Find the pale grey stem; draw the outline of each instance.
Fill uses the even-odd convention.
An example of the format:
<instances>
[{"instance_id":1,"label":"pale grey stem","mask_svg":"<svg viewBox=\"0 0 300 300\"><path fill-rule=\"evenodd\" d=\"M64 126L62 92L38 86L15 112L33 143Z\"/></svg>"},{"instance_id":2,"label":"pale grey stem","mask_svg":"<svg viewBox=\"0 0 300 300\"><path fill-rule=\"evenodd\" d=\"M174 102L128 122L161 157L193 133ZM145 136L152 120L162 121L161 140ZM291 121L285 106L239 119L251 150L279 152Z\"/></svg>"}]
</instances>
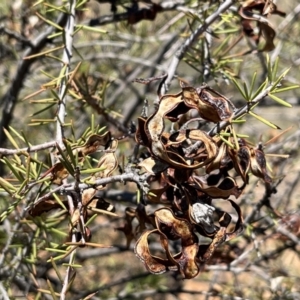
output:
<instances>
[{"instance_id":1,"label":"pale grey stem","mask_svg":"<svg viewBox=\"0 0 300 300\"><path fill-rule=\"evenodd\" d=\"M75 22L75 16L76 0L70 0L70 9L67 22L64 28L64 41L65 45L62 59L63 63L63 68L66 67L62 75L65 77L61 79L61 83L59 87L59 98L60 100L58 106L56 129L56 141L63 150L64 148L63 140L64 136L64 125L66 110L66 100L68 84L72 54L73 38Z\"/></svg>"},{"instance_id":2,"label":"pale grey stem","mask_svg":"<svg viewBox=\"0 0 300 300\"><path fill-rule=\"evenodd\" d=\"M298 18L294 18L300 13L300 4L298 4L293 10L292 12L288 14L285 18L279 25L277 28L277 32L280 34L291 22L295 22L297 19Z\"/></svg>"},{"instance_id":3,"label":"pale grey stem","mask_svg":"<svg viewBox=\"0 0 300 300\"><path fill-rule=\"evenodd\" d=\"M296 245L300 245L300 239L294 234L288 230L283 227L279 226L277 229L277 233L278 232L284 235L294 242Z\"/></svg>"},{"instance_id":4,"label":"pale grey stem","mask_svg":"<svg viewBox=\"0 0 300 300\"><path fill-rule=\"evenodd\" d=\"M61 81L59 88L59 95L60 101L59 101L57 117L56 140L59 146L64 149L63 139L64 137L64 126L66 110L67 95L68 83L70 75L71 65L72 52L73 42L73 38L75 22L76 4L76 0L69 0L70 9L67 22L64 28L64 42L65 46L62 59L63 63L64 72L63 73L64 77ZM60 300L65 300L68 286L72 273L73 268L71 266L68 266L64 280L62 289L60 295ZM69 259L69 264L71 265L73 263L75 256L76 251L73 251ZM73 206L72 198L68 196L69 200L70 210L73 210L72 204ZM75 234L72 234L72 242L76 242L76 238Z\"/></svg>"},{"instance_id":5,"label":"pale grey stem","mask_svg":"<svg viewBox=\"0 0 300 300\"><path fill-rule=\"evenodd\" d=\"M56 141L50 141L52 142L47 142L39 145L31 146L23 148L18 149L14 149L0 148L0 154L4 154L5 156L17 154L22 154L26 155L31 152L36 152L42 150L48 149L56 146Z\"/></svg>"},{"instance_id":6,"label":"pale grey stem","mask_svg":"<svg viewBox=\"0 0 300 300\"><path fill-rule=\"evenodd\" d=\"M36 61L37 57L30 59L21 59L18 64L15 74L11 80L11 83L7 91L0 100L0 106L3 105L2 115L0 118L0 146L4 146L7 140L7 137L4 131L4 127L8 129L13 119L14 110L16 106L20 92L22 89L27 76L29 76L32 64ZM33 47L27 47L24 53L23 57L29 57L38 53L46 46L49 41L48 36L57 30L53 26L49 26L49 27L35 38L31 43ZM55 22L60 26L64 26L66 19L66 14L61 14ZM3 176L4 172L3 163L0 162L0 176Z\"/></svg>"},{"instance_id":7,"label":"pale grey stem","mask_svg":"<svg viewBox=\"0 0 300 300\"><path fill-rule=\"evenodd\" d=\"M200 35L204 33L211 24L220 17L220 15L233 5L236 1L237 0L227 0L219 6L217 10L204 20L203 24L201 24L181 46L173 58L168 68L168 77L166 80L164 85L161 90L161 94L165 94L168 90L168 86L173 78L176 72L178 66L184 55L187 51L190 46L195 42Z\"/></svg>"},{"instance_id":8,"label":"pale grey stem","mask_svg":"<svg viewBox=\"0 0 300 300\"><path fill-rule=\"evenodd\" d=\"M76 248L71 254L69 258L69 265L66 271L65 279L64 280L62 289L60 295L60 300L64 300L66 299L66 295L69 282L72 276L72 272L74 272L74 270L71 266L74 261L76 252ZM76 238L75 234L72 234L72 242L74 243L76 242Z\"/></svg>"},{"instance_id":9,"label":"pale grey stem","mask_svg":"<svg viewBox=\"0 0 300 300\"><path fill-rule=\"evenodd\" d=\"M151 175L147 173L142 175L136 174L132 172L133 173L126 173L96 180L93 185L89 184L81 183L77 185L80 190L84 190L90 188L94 186L104 185L116 182L134 182L138 185L146 192L147 192L148 184L148 180ZM65 183L61 186L59 186L55 188L49 192L38 199L34 204L35 205L48 198L53 194L56 193L60 193L71 192L75 190L75 184L77 183ZM27 207L27 211L29 208L31 207Z\"/></svg>"},{"instance_id":10,"label":"pale grey stem","mask_svg":"<svg viewBox=\"0 0 300 300\"><path fill-rule=\"evenodd\" d=\"M2 299L5 300L9 300L9 297L6 290L3 285L1 281L0 282L0 292L2 296Z\"/></svg>"},{"instance_id":11,"label":"pale grey stem","mask_svg":"<svg viewBox=\"0 0 300 300\"><path fill-rule=\"evenodd\" d=\"M15 235L18 231L22 224L19 220L20 220L24 217L26 213L26 209L22 209L22 210L20 213L19 217L15 217L19 219L11 229L10 224L8 221L4 220L4 225L8 226L7 227L7 232L8 236L7 236L5 245L1 251L0 256L0 269L3 269L3 267L2 267L4 263L6 254L9 250L12 243L13 239ZM28 203L28 199L26 203L25 204L25 208Z\"/></svg>"}]
</instances>

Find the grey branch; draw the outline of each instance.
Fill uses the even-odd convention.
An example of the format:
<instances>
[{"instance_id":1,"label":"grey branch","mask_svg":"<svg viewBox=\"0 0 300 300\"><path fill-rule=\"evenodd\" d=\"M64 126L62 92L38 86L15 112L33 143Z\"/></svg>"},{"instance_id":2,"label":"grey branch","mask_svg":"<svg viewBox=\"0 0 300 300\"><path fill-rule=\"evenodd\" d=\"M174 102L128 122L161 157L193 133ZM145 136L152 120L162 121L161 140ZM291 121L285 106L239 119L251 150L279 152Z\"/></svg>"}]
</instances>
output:
<instances>
[{"instance_id":1,"label":"grey branch","mask_svg":"<svg viewBox=\"0 0 300 300\"><path fill-rule=\"evenodd\" d=\"M173 78L176 72L178 66L184 55L192 44L196 41L198 37L206 31L211 24L219 18L220 14L224 13L231 6L237 1L235 0L227 0L221 5L220 5L216 11L204 20L203 24L201 24L181 46L174 57L173 58L168 68L168 78L167 78L165 83L162 88L161 93L164 94L168 91L168 86Z\"/></svg>"},{"instance_id":2,"label":"grey branch","mask_svg":"<svg viewBox=\"0 0 300 300\"><path fill-rule=\"evenodd\" d=\"M47 142L39 145L31 146L23 148L18 149L14 149L0 148L0 154L7 156L9 155L20 154L28 155L29 154L27 153L34 152L51 148L56 147L56 141L50 141L52 142Z\"/></svg>"},{"instance_id":3,"label":"grey branch","mask_svg":"<svg viewBox=\"0 0 300 300\"><path fill-rule=\"evenodd\" d=\"M64 123L66 111L66 99L68 84L71 60L72 56L73 38L75 22L75 13L76 1L70 1L70 11L68 17L67 22L64 28L64 39L65 45L62 59L63 63L62 67L66 66L64 72L64 76L59 87L59 96L60 100L58 105L56 135L56 140L59 145L63 150L64 146L63 142L64 134Z\"/></svg>"},{"instance_id":4,"label":"grey branch","mask_svg":"<svg viewBox=\"0 0 300 300\"><path fill-rule=\"evenodd\" d=\"M94 186L104 185L116 182L134 182L139 186L147 193L148 184L147 181L151 174L147 173L140 175L133 172L128 172L130 173L126 173L96 180L93 185L89 184L81 183L77 186L80 190L84 190ZM49 197L55 193L67 193L75 190L75 184L77 183L67 183L62 185L55 188L46 194L45 194L37 200L34 204L35 205L36 205L44 200L49 198Z\"/></svg>"},{"instance_id":5,"label":"grey branch","mask_svg":"<svg viewBox=\"0 0 300 300\"><path fill-rule=\"evenodd\" d=\"M30 68L37 58L32 59L20 60L14 77L11 82L11 84L7 91L0 100L0 106L4 105L3 106L2 117L0 123L0 147L4 147L7 137L4 132L4 128L8 128L13 118L13 115L19 94L23 86L24 82L30 71ZM46 46L49 41L48 36L57 30L52 26L50 26L42 33L32 42L32 46L27 48L27 49L24 53L24 57L33 55L38 53ZM56 22L58 25L62 26L65 24L67 15L62 13L58 18ZM2 176L4 172L4 168L0 166L0 176Z\"/></svg>"},{"instance_id":6,"label":"grey branch","mask_svg":"<svg viewBox=\"0 0 300 300\"><path fill-rule=\"evenodd\" d=\"M3 146L5 143L7 138L2 128L8 128L9 125L12 119L15 106L16 105L18 96L23 86L24 81L29 73L31 65L35 62L35 58L27 60L20 60L19 64L14 77L10 86L8 90L0 100L0 105L4 105L3 109L2 116L0 124L0 146ZM32 47L28 48L24 53L24 57L33 55L38 53L45 47L49 40L48 37L50 35L55 31L55 27L49 26L46 30L37 37L32 43ZM61 14L56 22L58 25L63 26L66 21L66 14Z\"/></svg>"},{"instance_id":7,"label":"grey branch","mask_svg":"<svg viewBox=\"0 0 300 300\"><path fill-rule=\"evenodd\" d=\"M59 87L59 102L58 107L56 127L56 140L60 147L64 149L64 142L63 144L64 134L64 125L66 110L67 92L69 79L69 75L72 55L73 39L75 22L76 6L76 0L69 0L70 7L68 17L66 24L64 28L64 38L65 46L62 59L63 63L62 67L66 67L64 71L64 76ZM68 266L66 272L62 288L60 295L60 300L65 300L68 287L71 278L74 271L72 267ZM73 251L69 259L69 264L71 265L73 263L75 255L75 251ZM72 234L72 242L76 242L76 238L74 234ZM70 208L73 201L71 196L69 202ZM73 183L77 185L77 182ZM73 187L76 188L76 186Z\"/></svg>"},{"instance_id":8,"label":"grey branch","mask_svg":"<svg viewBox=\"0 0 300 300\"><path fill-rule=\"evenodd\" d=\"M91 26L98 26L113 23L129 20L128 19L130 16L130 11L123 13L106 15L101 17L89 20L88 25ZM158 13L175 10L182 7L183 4L184 6L184 1L178 0L176 1L164 1L160 4L161 8L161 11L158 11ZM133 14L139 14L145 8L141 8L133 12Z\"/></svg>"}]
</instances>

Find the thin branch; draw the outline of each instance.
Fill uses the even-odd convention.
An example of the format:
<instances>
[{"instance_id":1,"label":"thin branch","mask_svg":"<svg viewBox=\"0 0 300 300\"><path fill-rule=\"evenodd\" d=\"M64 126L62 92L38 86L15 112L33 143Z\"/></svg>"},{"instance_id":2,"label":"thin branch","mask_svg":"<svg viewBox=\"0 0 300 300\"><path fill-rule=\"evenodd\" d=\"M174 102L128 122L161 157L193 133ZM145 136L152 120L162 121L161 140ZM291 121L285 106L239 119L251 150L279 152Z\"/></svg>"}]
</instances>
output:
<instances>
[{"instance_id":1,"label":"thin branch","mask_svg":"<svg viewBox=\"0 0 300 300\"><path fill-rule=\"evenodd\" d=\"M229 8L237 1L235 0L226 0L225 2L221 4L215 12L209 15L204 21L191 35L181 46L173 58L168 68L168 77L165 82L165 83L162 88L161 93L164 94L168 91L168 86L173 78L175 74L179 64L182 59L187 51L190 47L197 39L200 35L204 33L212 23L218 19L222 13L223 13Z\"/></svg>"},{"instance_id":2,"label":"thin branch","mask_svg":"<svg viewBox=\"0 0 300 300\"><path fill-rule=\"evenodd\" d=\"M152 275L148 273L150 272L145 272L136 275L128 276L124 278L119 279L115 281L113 281L105 285L99 286L99 287L92 290L82 292L75 298L73 299L81 299L88 296L88 295L93 293L97 293L104 290L109 289L115 286L129 282L131 282L137 279L141 279Z\"/></svg>"},{"instance_id":3,"label":"thin branch","mask_svg":"<svg viewBox=\"0 0 300 300\"><path fill-rule=\"evenodd\" d=\"M279 233L286 236L287 237L291 240L297 245L300 245L300 239L294 234L285 228L281 226L278 226L277 231Z\"/></svg>"},{"instance_id":4,"label":"thin branch","mask_svg":"<svg viewBox=\"0 0 300 300\"><path fill-rule=\"evenodd\" d=\"M156 69L160 71L165 71L165 68L161 65L156 65L151 61L147 58L139 57L134 57L131 55L117 53L109 52L100 52L102 53L93 54L85 57L85 61L91 61L95 60L97 61L101 59L106 59L121 60L127 62L129 62L144 66L152 69ZM75 62L76 63L82 60L79 58L73 61Z\"/></svg>"},{"instance_id":5,"label":"thin branch","mask_svg":"<svg viewBox=\"0 0 300 300\"><path fill-rule=\"evenodd\" d=\"M9 300L9 297L6 290L5 289L1 281L0 282L0 292L3 298L1 299L5 300Z\"/></svg>"},{"instance_id":6,"label":"thin branch","mask_svg":"<svg viewBox=\"0 0 300 300\"><path fill-rule=\"evenodd\" d=\"M161 64L166 58L165 56L167 51L178 38L178 34L176 33L177 34L173 34L170 38L165 44L161 46L161 49L159 49L159 52L155 54L153 58L149 59L152 63L153 66L160 66ZM132 99L130 100L131 108L130 106L126 107L126 109L123 114L124 116L124 124L127 124L134 115L138 106L141 106L141 98L137 97L134 98L136 99ZM150 85L145 85L142 94L145 95L150 92ZM157 70L154 68L150 68L149 71L149 77L154 77ZM164 70L162 71L165 73L168 71Z\"/></svg>"},{"instance_id":7,"label":"thin branch","mask_svg":"<svg viewBox=\"0 0 300 300\"><path fill-rule=\"evenodd\" d=\"M298 4L285 18L279 25L277 28L277 31L279 35L280 37L280 35L287 26L292 22L296 22L297 20L297 18L296 18L300 13L300 4Z\"/></svg>"},{"instance_id":8,"label":"thin branch","mask_svg":"<svg viewBox=\"0 0 300 300\"><path fill-rule=\"evenodd\" d=\"M4 146L8 137L5 134L3 129L6 128L7 129L13 118L13 114L15 106L17 102L18 96L23 86L25 80L29 73L31 65L36 61L36 57L32 59L20 60L19 64L16 71L15 75L11 81L11 85L7 91L0 100L0 105L4 105L0 125L0 146ZM46 30L37 37L32 43L33 47L29 47L24 53L24 57L33 55L38 53L46 46L49 41L48 36L57 30L53 26L49 26ZM61 14L58 18L56 22L59 26L64 26L67 18L65 14ZM4 175L4 168L0 166L0 176Z\"/></svg>"},{"instance_id":9,"label":"thin branch","mask_svg":"<svg viewBox=\"0 0 300 300\"><path fill-rule=\"evenodd\" d=\"M76 252L76 248L71 254L69 258L69 265L67 268L65 278L64 280L62 289L60 295L60 300L64 300L66 299L66 295L68 288L69 282L73 274L74 270L70 265L74 262ZM73 233L72 236L72 242L76 242L76 237Z\"/></svg>"},{"instance_id":10,"label":"thin branch","mask_svg":"<svg viewBox=\"0 0 300 300\"><path fill-rule=\"evenodd\" d=\"M59 87L59 99L57 116L56 129L56 141L61 148L64 149L64 145L63 141L64 137L64 126L66 111L67 94L70 75L69 75L71 68L71 64L73 41L74 30L75 24L76 4L76 0L69 0L70 7L67 22L64 28L64 38L65 46L62 59L63 63L64 73L63 71L64 78L63 78ZM70 265L74 262L76 250L70 255L69 261L69 265L67 268L62 288L60 295L60 300L65 300L70 280L71 280L73 269ZM70 196L68 196L70 215L72 215L74 211L73 202L73 198ZM76 237L74 232L72 235L72 242L76 242ZM74 184L74 189L76 189L77 181Z\"/></svg>"},{"instance_id":11,"label":"thin branch","mask_svg":"<svg viewBox=\"0 0 300 300\"><path fill-rule=\"evenodd\" d=\"M31 48L35 47L34 46L31 41L26 38L20 34L7 28L3 25L1 25L0 28L0 35L4 34L11 38L13 38L21 43L25 46L27 46Z\"/></svg>"},{"instance_id":12,"label":"thin branch","mask_svg":"<svg viewBox=\"0 0 300 300\"><path fill-rule=\"evenodd\" d=\"M6 156L10 155L19 154L19 155L22 154L26 155L31 152L36 152L38 151L47 149L52 148L56 146L56 141L50 141L52 142L47 142L39 145L31 146L26 148L14 149L0 148L0 154L2 154Z\"/></svg>"},{"instance_id":13,"label":"thin branch","mask_svg":"<svg viewBox=\"0 0 300 300\"><path fill-rule=\"evenodd\" d=\"M131 172L132 173L126 173L96 180L93 185L89 184L81 183L77 185L80 190L84 190L94 186L104 185L116 182L122 182L120 183L130 182L134 182L139 186L141 186L143 190L147 190L148 186L147 180L152 175L147 173L142 175L139 175L135 173ZM35 205L48 198L55 193L62 193L71 192L75 190L75 188L76 182L74 183L66 183L62 185L55 188L46 194L45 194L37 200L34 204Z\"/></svg>"},{"instance_id":14,"label":"thin branch","mask_svg":"<svg viewBox=\"0 0 300 300\"><path fill-rule=\"evenodd\" d=\"M132 72L125 77L124 80L109 98L107 101L107 107L110 107L114 105L120 95L124 92L124 88L132 87L132 81L145 71L148 66L140 64L135 68L134 68ZM152 77L158 69L160 71L166 72L160 63L164 60L164 56L166 51L175 40L178 36L177 33L171 35L169 40L164 43L158 53L156 53L150 57L147 57L147 59L151 64L148 69L150 72L149 76ZM140 107L141 105L140 97L137 95L136 97L128 99L128 105L124 106L124 111L122 111L124 118L123 124L127 124L130 120L133 115L137 110L137 107ZM145 95L147 94L149 87L148 85L145 85L145 88L142 94Z\"/></svg>"},{"instance_id":15,"label":"thin branch","mask_svg":"<svg viewBox=\"0 0 300 300\"><path fill-rule=\"evenodd\" d=\"M63 140L64 136L64 123L66 111L66 97L67 93L70 68L71 60L72 56L73 38L75 22L75 16L76 0L70 0L70 13L69 11L67 22L64 28L64 34L65 46L62 59L65 69L63 74L64 76L59 87L59 98L60 100L58 106L57 118L56 129L56 140L59 145L63 150L64 146Z\"/></svg>"},{"instance_id":16,"label":"thin branch","mask_svg":"<svg viewBox=\"0 0 300 300\"><path fill-rule=\"evenodd\" d=\"M10 223L8 222L9 229L11 229L12 230L8 231L8 235L6 238L6 242L4 247L2 248L0 256L0 269L2 269L5 261L5 257L8 252L13 241L13 239L18 232L19 228L23 225L22 224L21 220L23 219L27 212L25 208L28 203L28 199L20 212L19 216L16 216L15 218L16 220L16 222L13 227L14 228L10 228ZM6 221L7 220L3 221L6 222ZM9 259L12 260L12 258Z\"/></svg>"},{"instance_id":17,"label":"thin branch","mask_svg":"<svg viewBox=\"0 0 300 300\"><path fill-rule=\"evenodd\" d=\"M145 12L145 8L141 8L134 11L135 12L130 12L130 10L124 13L114 14L112 14L89 20L87 23L90 26L101 26L106 24L115 23L128 20L131 14L141 14L144 10ZM182 5L184 5L184 1L178 0L180 1L163 1L160 5L161 9L156 13L161 13L163 12L177 10L178 8L182 8Z\"/></svg>"}]
</instances>

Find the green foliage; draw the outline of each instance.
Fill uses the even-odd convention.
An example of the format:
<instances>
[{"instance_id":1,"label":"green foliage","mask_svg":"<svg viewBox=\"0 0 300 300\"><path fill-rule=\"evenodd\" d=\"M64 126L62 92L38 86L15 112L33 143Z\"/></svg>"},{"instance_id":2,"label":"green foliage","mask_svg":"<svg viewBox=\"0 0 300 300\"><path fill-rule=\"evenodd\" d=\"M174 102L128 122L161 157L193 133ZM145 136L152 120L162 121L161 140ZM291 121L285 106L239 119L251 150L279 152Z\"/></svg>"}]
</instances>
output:
<instances>
[{"instance_id":1,"label":"green foliage","mask_svg":"<svg viewBox=\"0 0 300 300\"><path fill-rule=\"evenodd\" d=\"M155 299L171 294L187 293L195 296L215 294L220 297L288 297L300 292L295 286L298 279L290 276L294 270L284 270L281 283L274 284L279 275L272 271L272 264L286 258L285 253L295 251L299 235L299 215L291 211L299 208L292 197L298 193L299 169L297 165L299 154L298 129L281 136L272 131L288 127L281 118L292 114L299 94L298 53L294 36L300 36L296 18L284 17L280 9L291 15L298 2L292 0L287 7L275 6L266 14L270 2L261 0L265 5L263 10L251 1L185 1L180 3L128 1L54 1L42 0L0 4L4 16L0 21L0 53L1 63L0 100L2 115L0 141L0 291L5 299L16 299L19 295L33 299L104 299L117 296L121 299L146 298L148 294ZM180 278L185 272L155 276L143 272L141 263L132 255L132 247L146 229L165 230L179 234L168 222L179 226L186 216L179 208L182 200L166 205L170 195L160 188L172 186L172 196L187 199L199 196L205 189L191 195L197 182L192 176L173 183L177 173L185 174L185 168L176 169L177 164L191 165L205 154L203 149L193 157L193 146L196 150L210 143L201 139L194 144L187 136L181 141L169 137L191 129L201 130L217 150L213 161L218 167L206 166L192 171L200 178L210 178L210 168L215 168L212 175L223 174L216 184L207 183L208 189L218 188L217 198L227 199L231 186L224 186L219 182L238 177L236 185L240 194L230 194L230 201L217 202L214 222L220 227L234 212L239 215L232 221L237 228L243 214L246 229L233 244L214 239L213 235L200 236L199 246L203 240L214 240L214 253L209 260L198 261L209 273L192 280L196 285L201 280L206 290L191 292ZM153 129L158 141L169 141L174 152L156 156L150 145L156 142L149 125L162 109L161 124ZM182 101L186 85L190 88L189 92L203 102L196 118ZM176 261L181 250L175 238L165 247L167 233L160 233L160 243L167 249L165 260ZM222 264L231 265L225 292L213 287L213 273L227 271ZM266 294L264 283L254 292L247 272L254 278L263 274L273 284ZM162 254L152 236L146 240L152 262ZM210 103L219 103L222 111L230 110L230 117L221 117L214 125L209 115L218 110L217 104L211 108ZM151 213L165 207L177 213L165 219ZM157 98L161 92L170 100L165 112ZM233 167L227 170L227 160L220 153L224 148L231 155ZM255 159L247 166L243 165L244 154ZM280 117L276 119L266 112L279 109ZM260 245L265 241L273 247L264 251ZM188 144L183 154L177 144ZM252 146L248 139L260 142L259 146ZM203 280L205 276L212 286L206 287ZM273 142L262 143L262 135ZM169 77L162 79L161 73L168 73ZM269 159L268 151L277 156ZM197 86L206 93L202 97ZM181 102L176 98L182 92ZM271 174L265 168L265 159ZM146 204L147 212L140 209ZM226 3L231 4L219 12ZM149 83L141 86L135 82ZM170 102L177 101L172 108Z\"/></svg>"}]
</instances>

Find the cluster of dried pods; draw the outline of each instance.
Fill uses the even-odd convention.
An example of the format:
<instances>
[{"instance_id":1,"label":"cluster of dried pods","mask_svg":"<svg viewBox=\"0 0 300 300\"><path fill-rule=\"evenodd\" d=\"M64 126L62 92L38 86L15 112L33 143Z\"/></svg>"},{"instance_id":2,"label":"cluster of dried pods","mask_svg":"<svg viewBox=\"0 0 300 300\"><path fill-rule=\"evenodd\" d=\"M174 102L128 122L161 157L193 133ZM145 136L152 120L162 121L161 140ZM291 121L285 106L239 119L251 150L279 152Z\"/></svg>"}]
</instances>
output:
<instances>
[{"instance_id":1,"label":"cluster of dried pods","mask_svg":"<svg viewBox=\"0 0 300 300\"><path fill-rule=\"evenodd\" d=\"M136 208L126 208L124 228L117 228L125 233L128 247L132 239L136 239L135 252L151 273L160 274L169 270L179 273L184 278L193 278L198 274L202 265L210 259L218 246L240 234L243 229L243 220L240 208L236 201L249 181L249 172L260 178L268 185L272 181L266 171L266 162L262 147L253 148L245 139L237 139L230 122L233 115L234 105L223 95L206 86L195 88L180 80L181 89L179 93L160 96L155 112L149 116L139 117L135 137L137 145L144 148L140 153L147 153L147 158L142 159L140 154L135 168L150 174L148 183L150 187L147 193L148 201L158 208L153 212L147 213L143 204L139 204ZM75 180L75 190L68 193L69 199L49 193L41 196L30 208L29 213L34 217L55 208L65 207L70 214L70 235L76 233L76 244L87 245L90 239L90 231L85 224L88 218L88 209L112 210L110 203L97 196L97 191L104 189L106 185L94 185L98 179L109 178L118 166L118 160L115 154L118 146L118 140L113 138L108 130L103 135L93 134L88 137L84 144L65 152L58 147L58 156L60 160L49 169L39 180L49 179L52 184L63 185L66 178L71 174ZM244 33L258 43L262 35L267 40L262 51L273 50L275 31L266 19L271 14L283 15L271 0L250 0L244 2L239 9ZM95 172L89 178L90 187L82 191L77 188L81 180L80 169L74 168L76 164L72 158L77 157L79 162L84 161L88 155L97 151L102 147L103 154L100 159ZM199 119L216 124L227 120L229 125L214 136L199 128ZM151 9L147 8L138 16L132 14L128 22L132 25L142 19L154 19L156 14L160 9L160 5L152 4ZM224 198L238 214L233 227L230 214L214 206L213 201ZM155 255L149 242L156 236L160 242L160 254ZM148 84L151 80L135 80ZM134 220L138 220L138 226L134 228ZM256 34L254 22L259 30ZM191 129L191 124L198 125ZM173 253L175 247L178 251Z\"/></svg>"},{"instance_id":2,"label":"cluster of dried pods","mask_svg":"<svg viewBox=\"0 0 300 300\"><path fill-rule=\"evenodd\" d=\"M283 17L287 14L277 9L277 7L272 0L248 0L243 2L239 9L239 14L242 18L241 22L244 34L250 38L254 41L255 45L258 45L262 37L265 39L265 44L259 51L271 51L275 48L274 41L276 33L271 23L267 18L271 15L278 15Z\"/></svg>"},{"instance_id":3,"label":"cluster of dried pods","mask_svg":"<svg viewBox=\"0 0 300 300\"><path fill-rule=\"evenodd\" d=\"M124 227L119 229L125 232L128 242L139 235L135 248L135 252L151 273L160 274L169 270L175 271L181 274L183 278L194 278L199 272L202 264L210 259L217 246L237 236L243 229L243 221L240 206L228 197L232 196L238 198L248 182L249 172L260 178L268 184L272 181L266 171L266 161L262 149L252 147L242 138L235 144L236 139L232 133L231 121L233 104L226 97L206 86L195 88L190 86L181 80L181 91L176 94L168 94L161 97L155 112L149 117L140 117L136 134L136 142L144 147L149 154L147 158L140 161L138 166L152 175L150 181L150 189L148 195L148 201L159 205L158 209L151 213L147 214L143 206L139 206L135 209L127 209L125 218L126 222ZM220 134L212 137L202 129L185 128L192 122L200 119L210 122L216 123L227 120L229 125L223 130L224 138ZM237 213L236 226L231 226L231 217L228 213L213 206L213 200L222 198L228 201ZM149 242L155 237L159 238L162 257L152 254ZM174 243L181 246L178 253L172 253L172 247ZM199 236L211 242L200 244ZM132 221L136 218L139 224L135 229ZM240 185L236 182L240 177Z\"/></svg>"},{"instance_id":4,"label":"cluster of dried pods","mask_svg":"<svg viewBox=\"0 0 300 300\"><path fill-rule=\"evenodd\" d=\"M230 123L233 114L234 106L226 97L206 86L195 88L180 80L181 88L180 93L161 96L155 112L149 117L140 117L135 135L137 147L142 148L134 165L137 172L146 172L150 181L142 184L144 188L150 183L147 193L148 201L158 209L151 213L147 213L144 205L140 204L135 208L126 208L124 227L118 229L125 233L128 247L132 239L137 239L135 253L144 263L147 269L154 274L160 274L170 269L181 274L183 278L193 278L199 273L201 265L210 259L217 246L237 236L243 229L243 221L240 207L230 197L238 198L248 182L250 172L268 184L272 181L267 173L265 157L261 148L254 148L244 139L237 139ZM47 211L64 206L70 215L70 236L75 233L76 239L71 242L81 246L88 245L91 237L89 229L85 225L88 218L88 209L112 210L111 204L98 196L96 191L104 189L105 185L94 185L98 179L109 178L118 166L118 160L115 154L119 140L113 139L109 131L101 135L95 134L90 135L83 145L68 150L68 143L66 143L67 151L63 151L58 147L60 160L46 172L41 180L48 178L52 184L62 185L70 173L75 179L74 191L68 192L68 197L54 195L53 193L45 194L37 200L28 212L33 216L38 216ZM94 172L89 178L90 187L82 191L76 187L82 180L80 170L73 167L72 158L77 157L79 162L83 161L91 154L101 149L103 153ZM217 123L228 120L228 126L217 135L211 136L203 130L199 129L199 119L208 123ZM213 206L213 199L226 199L236 212L237 216L234 226L231 226L231 215ZM155 256L150 249L149 240L155 236L159 238L163 256ZM172 242L180 246L178 253L172 253ZM207 242L201 244L199 237L204 238ZM138 220L138 227L133 226L134 220ZM196 128L190 128L190 124L197 124Z\"/></svg>"}]
</instances>

